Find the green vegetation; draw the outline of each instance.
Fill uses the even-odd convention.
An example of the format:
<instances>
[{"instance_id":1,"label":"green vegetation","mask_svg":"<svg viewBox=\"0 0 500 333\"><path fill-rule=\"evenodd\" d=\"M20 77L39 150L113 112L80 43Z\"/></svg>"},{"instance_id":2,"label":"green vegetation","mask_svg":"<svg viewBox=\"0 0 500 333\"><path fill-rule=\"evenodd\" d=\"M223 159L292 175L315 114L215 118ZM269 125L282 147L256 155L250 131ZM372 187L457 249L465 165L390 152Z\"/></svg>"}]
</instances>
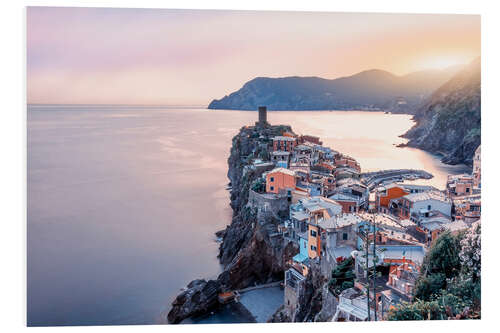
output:
<instances>
[{"instance_id":1,"label":"green vegetation","mask_svg":"<svg viewBox=\"0 0 500 333\"><path fill-rule=\"evenodd\" d=\"M468 232L455 235L448 232L441 235L434 243L424 259L420 276L416 283L415 300L411 303L404 303L389 312L388 320L437 320L453 318L462 319L480 318L481 287L480 282L481 258L481 244L480 240L481 232L480 223L475 223Z\"/></svg>"},{"instance_id":2,"label":"green vegetation","mask_svg":"<svg viewBox=\"0 0 500 333\"><path fill-rule=\"evenodd\" d=\"M354 287L354 278L355 276L353 271L354 267L353 258L349 257L338 264L332 272L331 278L328 285L333 294L337 296L344 290L350 288Z\"/></svg>"},{"instance_id":3,"label":"green vegetation","mask_svg":"<svg viewBox=\"0 0 500 333\"><path fill-rule=\"evenodd\" d=\"M263 148L263 149L259 151L258 156L261 159L265 161L265 160L269 160L269 153L267 149L265 148Z\"/></svg>"},{"instance_id":4,"label":"green vegetation","mask_svg":"<svg viewBox=\"0 0 500 333\"><path fill-rule=\"evenodd\" d=\"M260 193L264 193L266 189L266 181L262 178L257 178L253 183L251 189L255 192Z\"/></svg>"}]
</instances>

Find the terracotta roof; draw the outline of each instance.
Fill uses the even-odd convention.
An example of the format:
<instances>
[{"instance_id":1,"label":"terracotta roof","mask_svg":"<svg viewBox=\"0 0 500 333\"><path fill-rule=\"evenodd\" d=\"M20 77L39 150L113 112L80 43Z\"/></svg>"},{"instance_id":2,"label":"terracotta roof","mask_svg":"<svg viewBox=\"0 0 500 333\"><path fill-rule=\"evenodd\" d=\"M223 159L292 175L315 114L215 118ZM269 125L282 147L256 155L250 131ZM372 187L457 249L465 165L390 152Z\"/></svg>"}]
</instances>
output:
<instances>
[{"instance_id":1,"label":"terracotta roof","mask_svg":"<svg viewBox=\"0 0 500 333\"><path fill-rule=\"evenodd\" d=\"M283 173L291 176L295 176L295 172L291 170L284 168L283 168L279 167L281 168L276 168L270 171L269 174L274 173Z\"/></svg>"}]
</instances>

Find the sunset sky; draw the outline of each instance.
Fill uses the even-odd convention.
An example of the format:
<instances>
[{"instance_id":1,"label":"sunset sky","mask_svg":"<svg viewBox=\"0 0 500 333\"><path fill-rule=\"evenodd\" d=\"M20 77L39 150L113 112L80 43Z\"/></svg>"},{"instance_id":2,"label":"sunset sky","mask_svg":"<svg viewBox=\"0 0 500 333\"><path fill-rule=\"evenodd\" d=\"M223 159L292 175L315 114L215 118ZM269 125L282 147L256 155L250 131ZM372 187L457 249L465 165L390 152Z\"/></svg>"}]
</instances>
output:
<instances>
[{"instance_id":1,"label":"sunset sky","mask_svg":"<svg viewBox=\"0 0 500 333\"><path fill-rule=\"evenodd\" d=\"M441 68L470 61L480 55L480 16L473 15L381 14L233 11L170 10L164 9L116 9L29 7L27 11L27 103L86 104L140 104L205 105L215 98L220 98L238 89L247 81L258 76L280 77L287 76L317 76L329 78L351 75L363 70L376 68L387 70L397 75L428 68Z\"/></svg>"}]
</instances>

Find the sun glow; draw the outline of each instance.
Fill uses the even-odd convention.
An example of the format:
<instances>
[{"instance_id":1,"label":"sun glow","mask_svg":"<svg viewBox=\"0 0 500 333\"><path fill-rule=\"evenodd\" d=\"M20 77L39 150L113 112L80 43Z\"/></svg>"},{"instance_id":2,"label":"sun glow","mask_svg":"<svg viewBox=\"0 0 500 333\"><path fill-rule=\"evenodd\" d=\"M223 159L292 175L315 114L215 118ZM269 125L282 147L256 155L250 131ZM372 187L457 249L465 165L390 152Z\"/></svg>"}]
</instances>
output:
<instances>
[{"instance_id":1,"label":"sun glow","mask_svg":"<svg viewBox=\"0 0 500 333\"><path fill-rule=\"evenodd\" d=\"M437 56L427 57L421 60L421 68L426 69L444 69L453 66L458 65L462 65L466 64L472 60L469 57L460 55L449 55L445 56Z\"/></svg>"}]
</instances>

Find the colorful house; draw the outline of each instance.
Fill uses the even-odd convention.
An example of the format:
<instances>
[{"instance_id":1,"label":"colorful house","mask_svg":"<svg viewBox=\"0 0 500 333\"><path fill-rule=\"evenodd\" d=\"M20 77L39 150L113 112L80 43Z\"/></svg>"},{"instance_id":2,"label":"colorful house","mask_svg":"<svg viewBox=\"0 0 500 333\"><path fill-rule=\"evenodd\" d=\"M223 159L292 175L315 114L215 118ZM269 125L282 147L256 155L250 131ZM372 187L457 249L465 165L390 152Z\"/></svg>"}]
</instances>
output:
<instances>
[{"instance_id":1,"label":"colorful house","mask_svg":"<svg viewBox=\"0 0 500 333\"><path fill-rule=\"evenodd\" d=\"M334 162L337 167L344 166L346 166L355 170L359 173L361 172L361 168L358 162L354 159L348 156L344 155L337 155Z\"/></svg>"},{"instance_id":2,"label":"colorful house","mask_svg":"<svg viewBox=\"0 0 500 333\"><path fill-rule=\"evenodd\" d=\"M280 151L275 151L271 152L271 160L277 167L288 168L288 165L290 157L290 153L286 151L282 151L278 150Z\"/></svg>"},{"instance_id":3,"label":"colorful house","mask_svg":"<svg viewBox=\"0 0 500 333\"><path fill-rule=\"evenodd\" d=\"M375 191L375 202L377 211L383 213L388 213L390 210L390 201L394 199L400 198L410 193L401 186L395 184L391 184L391 185L380 187Z\"/></svg>"},{"instance_id":4,"label":"colorful house","mask_svg":"<svg viewBox=\"0 0 500 333\"><path fill-rule=\"evenodd\" d=\"M400 264L393 265L390 267L387 285L389 287L404 295L410 299L412 299L416 281L418 277L419 273L416 267L415 267L405 260L403 256L403 262Z\"/></svg>"},{"instance_id":5,"label":"colorful house","mask_svg":"<svg viewBox=\"0 0 500 333\"><path fill-rule=\"evenodd\" d=\"M304 276L307 276L308 272L309 251L308 250L308 242L307 238L299 237L299 253L293 257L293 267Z\"/></svg>"},{"instance_id":6,"label":"colorful house","mask_svg":"<svg viewBox=\"0 0 500 333\"><path fill-rule=\"evenodd\" d=\"M432 211L438 211L446 216L450 217L452 204L449 198L445 197L443 193L436 191L430 191L426 192L409 194L392 201L394 204L393 208L400 219L409 219L413 216L424 215Z\"/></svg>"},{"instance_id":7,"label":"colorful house","mask_svg":"<svg viewBox=\"0 0 500 333\"><path fill-rule=\"evenodd\" d=\"M268 172L266 176L266 193L273 193L277 194L284 191L289 191L291 197L291 192L295 190L296 184L296 179L295 172L291 170L283 168L277 168Z\"/></svg>"},{"instance_id":8,"label":"colorful house","mask_svg":"<svg viewBox=\"0 0 500 333\"><path fill-rule=\"evenodd\" d=\"M336 193L336 194L329 196L329 198L339 203L342 207L342 213L352 213L359 212L362 207L367 203L367 199L365 197L359 196L353 194L345 193Z\"/></svg>"},{"instance_id":9,"label":"colorful house","mask_svg":"<svg viewBox=\"0 0 500 333\"><path fill-rule=\"evenodd\" d=\"M272 139L273 141L273 151L283 151L292 152L297 144L297 140L293 137L285 136L276 136Z\"/></svg>"},{"instance_id":10,"label":"colorful house","mask_svg":"<svg viewBox=\"0 0 500 333\"><path fill-rule=\"evenodd\" d=\"M446 186L446 190L449 196L453 197L471 195L473 191L474 184L474 180L473 176L465 174L459 175L448 175Z\"/></svg>"},{"instance_id":11,"label":"colorful house","mask_svg":"<svg viewBox=\"0 0 500 333\"><path fill-rule=\"evenodd\" d=\"M480 219L481 215L481 197L469 197L459 200L454 200L455 214L455 220L461 220L467 223L472 223Z\"/></svg>"}]
</instances>

